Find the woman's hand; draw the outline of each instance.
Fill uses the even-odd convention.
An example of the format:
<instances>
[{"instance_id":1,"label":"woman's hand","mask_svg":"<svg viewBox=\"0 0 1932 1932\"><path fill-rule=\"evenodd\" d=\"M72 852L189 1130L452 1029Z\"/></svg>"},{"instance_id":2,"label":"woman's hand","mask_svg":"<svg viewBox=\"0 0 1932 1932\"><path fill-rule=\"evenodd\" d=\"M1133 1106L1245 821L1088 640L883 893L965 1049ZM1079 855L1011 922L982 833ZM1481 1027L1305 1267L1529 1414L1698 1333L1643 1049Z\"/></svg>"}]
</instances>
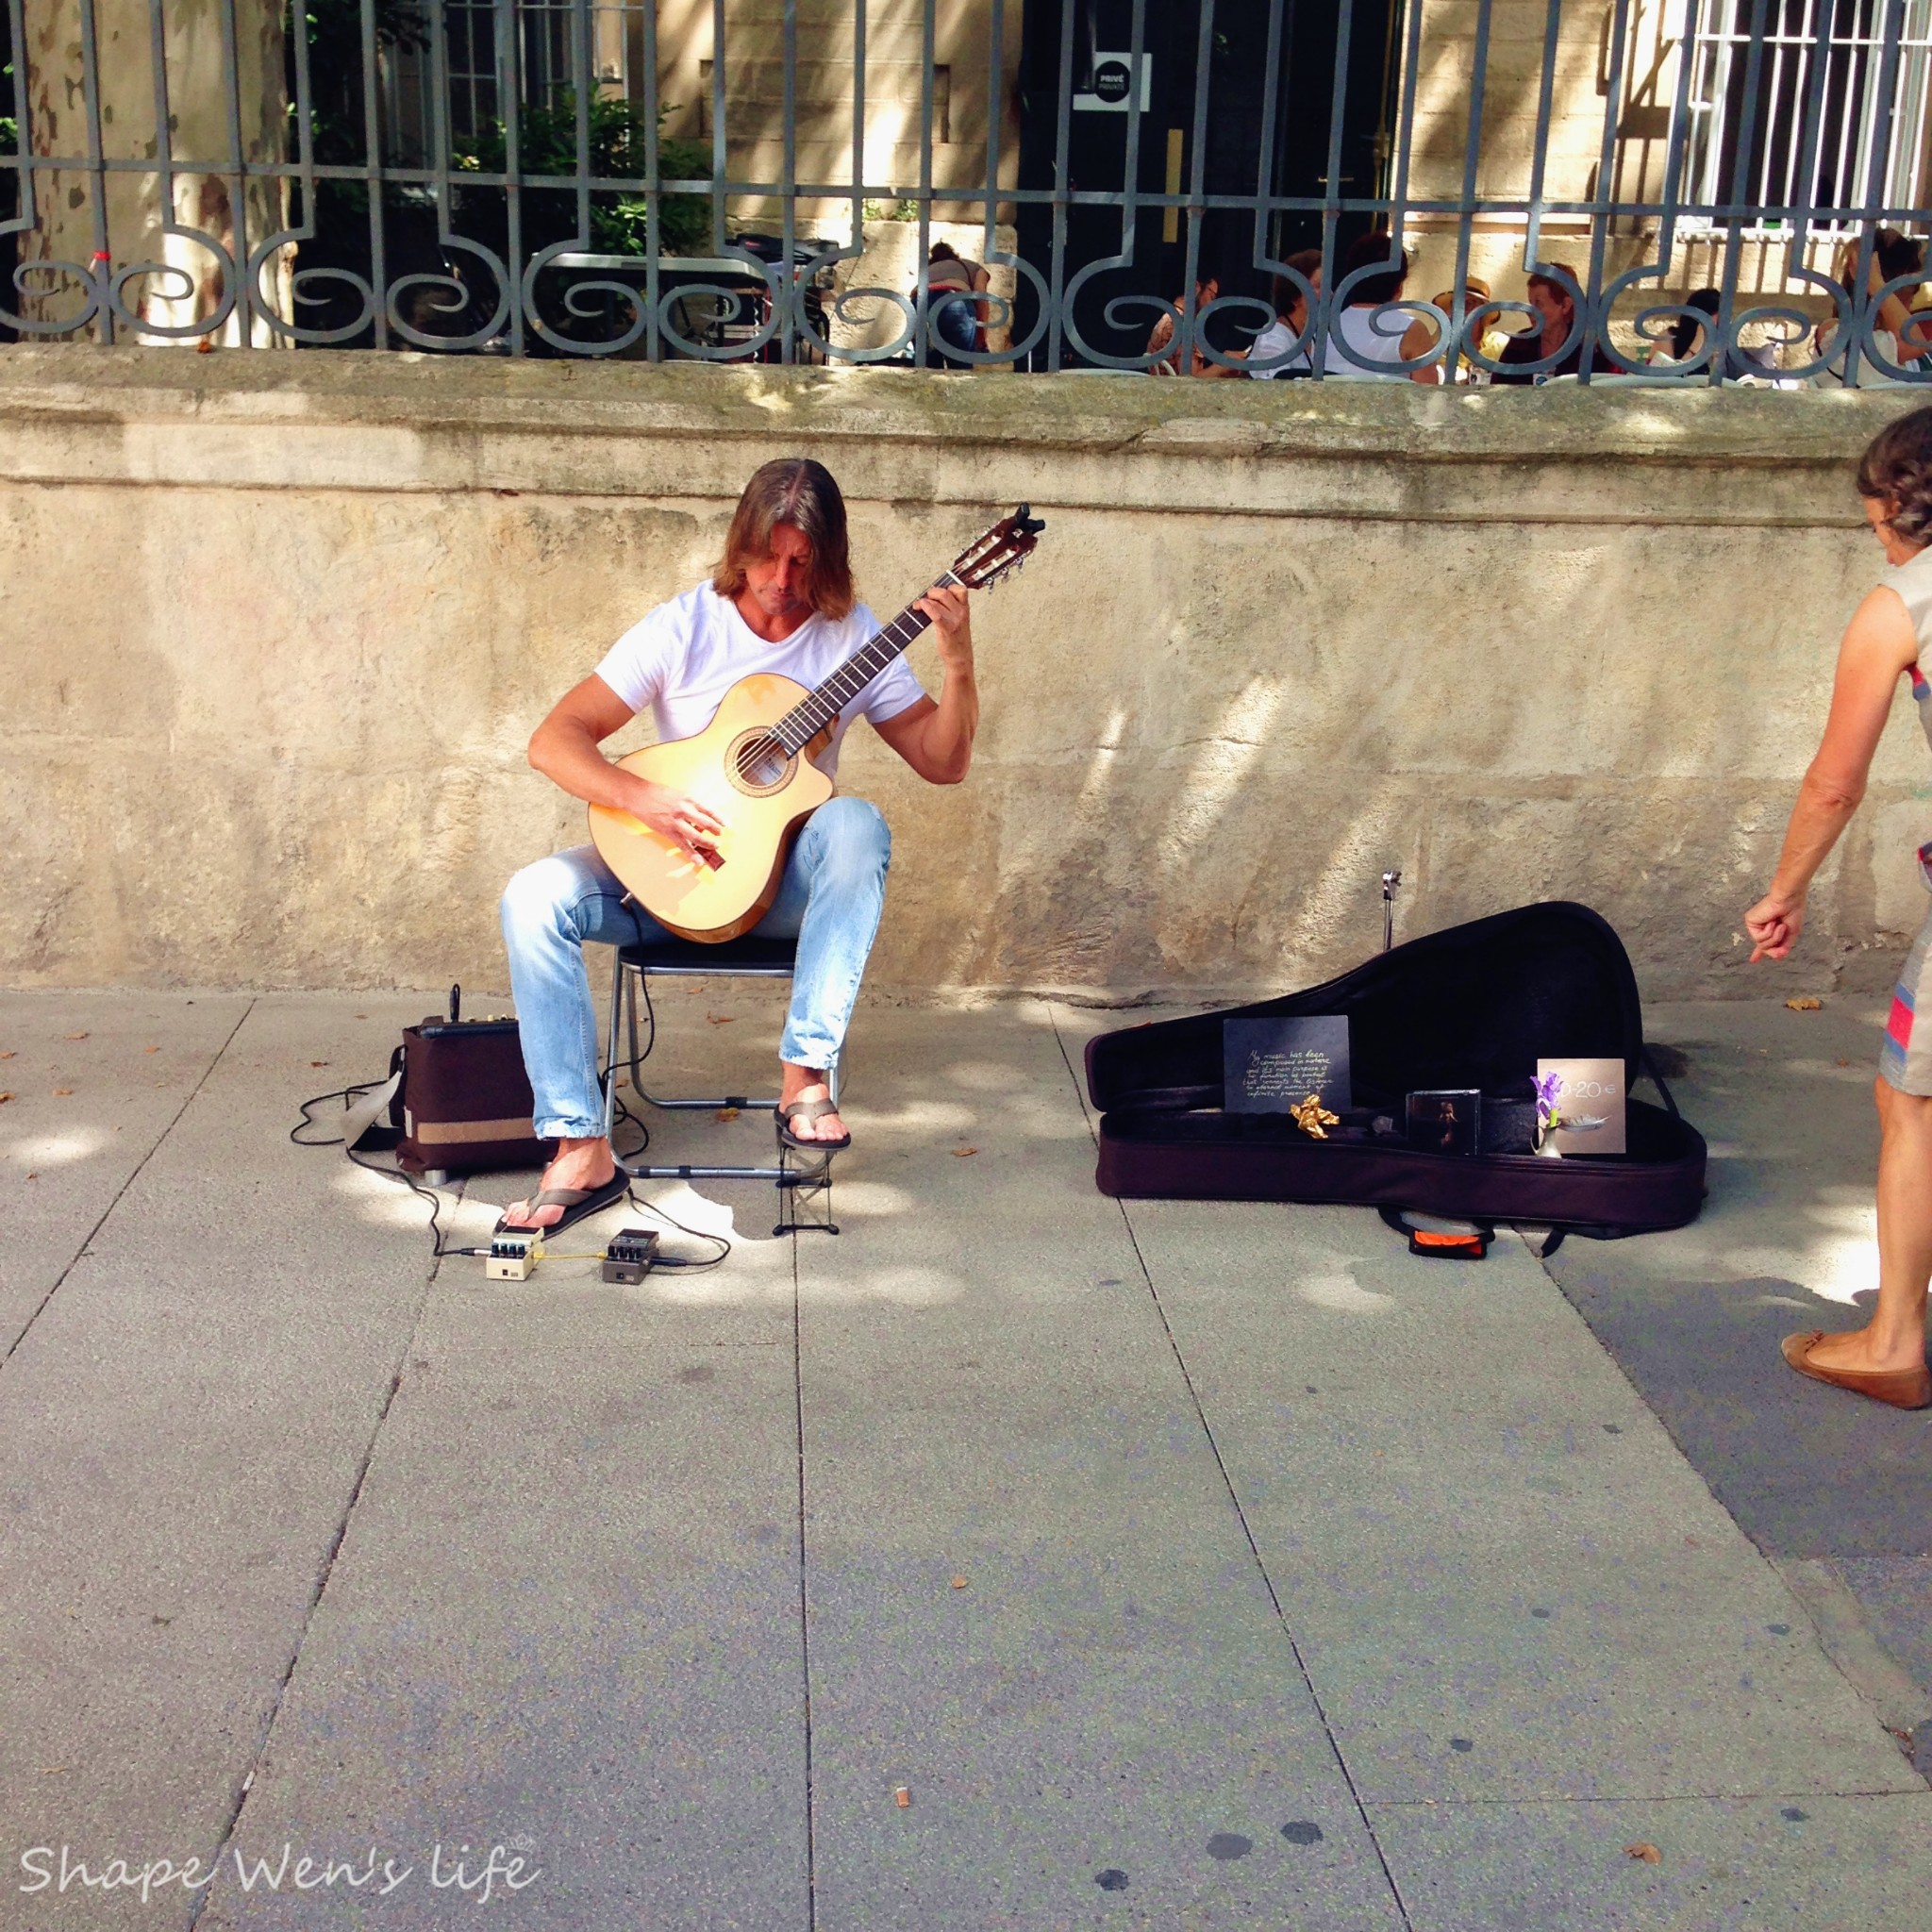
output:
<instances>
[{"instance_id":1,"label":"woman's hand","mask_svg":"<svg viewBox=\"0 0 1932 1932\"><path fill-rule=\"evenodd\" d=\"M1792 897L1771 892L1747 910L1744 924L1754 945L1750 963L1768 958L1781 960L1789 955L1803 928L1806 900L1802 894Z\"/></svg>"}]
</instances>

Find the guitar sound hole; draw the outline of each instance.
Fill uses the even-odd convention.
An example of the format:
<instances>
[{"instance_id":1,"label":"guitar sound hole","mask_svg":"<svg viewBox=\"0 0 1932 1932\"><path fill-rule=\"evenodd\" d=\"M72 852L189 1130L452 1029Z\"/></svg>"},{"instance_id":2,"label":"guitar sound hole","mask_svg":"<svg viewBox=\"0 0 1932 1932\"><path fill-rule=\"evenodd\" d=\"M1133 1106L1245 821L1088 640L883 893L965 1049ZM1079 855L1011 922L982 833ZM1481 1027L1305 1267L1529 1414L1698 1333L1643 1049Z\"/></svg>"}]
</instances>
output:
<instances>
[{"instance_id":1,"label":"guitar sound hole","mask_svg":"<svg viewBox=\"0 0 1932 1932\"><path fill-rule=\"evenodd\" d=\"M741 788L753 793L763 793L777 790L787 781L792 761L783 745L770 736L762 733L744 737L733 747L732 765Z\"/></svg>"}]
</instances>

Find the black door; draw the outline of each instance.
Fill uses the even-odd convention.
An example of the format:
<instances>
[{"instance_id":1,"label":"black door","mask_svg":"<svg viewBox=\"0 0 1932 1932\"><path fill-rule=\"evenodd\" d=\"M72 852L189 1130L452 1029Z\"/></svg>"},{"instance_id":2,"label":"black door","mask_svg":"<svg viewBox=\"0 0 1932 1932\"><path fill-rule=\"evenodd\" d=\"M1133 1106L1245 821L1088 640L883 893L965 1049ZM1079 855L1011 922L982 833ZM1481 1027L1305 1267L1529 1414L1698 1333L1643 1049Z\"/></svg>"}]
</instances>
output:
<instances>
[{"instance_id":1,"label":"black door","mask_svg":"<svg viewBox=\"0 0 1932 1932\"><path fill-rule=\"evenodd\" d=\"M1279 0L1274 140L1264 144L1272 0L1218 0L1208 27L1205 113L1200 120L1205 192L1254 198L1259 193L1321 201L1327 193L1339 44L1344 21L1349 31L1342 73L1339 197L1371 201L1386 195L1396 87L1402 0ZM1072 50L1062 49L1062 6L1038 0L1025 9L1021 73L1020 188L1052 192L1064 139L1068 190L1123 195L1126 183L1133 0L1074 0ZM1074 289L1064 329L1063 363L1143 353L1158 311L1122 297L1180 296L1191 225L1181 211L1140 208L1128 237L1121 206L1068 207L1058 287ZM1202 52L1202 0L1159 0L1144 7L1142 101L1136 184L1142 195L1191 190L1196 153L1197 77ZM1323 212L1317 208L1274 211L1257 226L1252 208L1208 208L1199 222L1197 274L1217 279L1222 295L1266 296L1268 276L1256 260L1322 242ZM1020 204L1018 251L1049 288L1055 287L1053 210L1047 203ZM1208 334L1223 348L1241 345L1263 318L1258 310L1214 317ZM1376 222L1369 208L1338 215L1337 253ZM1039 313L1039 291L1022 276L1016 339L1032 330ZM1081 277L1081 270L1123 253L1130 261ZM1030 367L1047 367L1045 338L1031 353Z\"/></svg>"}]
</instances>

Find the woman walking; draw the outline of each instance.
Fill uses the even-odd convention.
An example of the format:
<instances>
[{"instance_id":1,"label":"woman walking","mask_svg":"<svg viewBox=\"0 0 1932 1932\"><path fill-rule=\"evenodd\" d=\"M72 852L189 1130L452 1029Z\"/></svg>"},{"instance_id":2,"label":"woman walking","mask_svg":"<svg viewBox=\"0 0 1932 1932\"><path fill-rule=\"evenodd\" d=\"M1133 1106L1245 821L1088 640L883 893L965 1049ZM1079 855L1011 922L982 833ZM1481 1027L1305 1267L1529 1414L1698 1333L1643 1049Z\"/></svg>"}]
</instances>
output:
<instances>
[{"instance_id":1,"label":"woman walking","mask_svg":"<svg viewBox=\"0 0 1932 1932\"><path fill-rule=\"evenodd\" d=\"M1858 806L1900 675L1908 675L1928 740L1932 741L1932 688L1920 665L1932 663L1932 407L1901 417L1874 439L1861 458L1856 482L1866 515L1890 566L1859 606L1843 636L1824 738L1800 787L1770 891L1745 914L1753 958L1785 958L1801 932L1807 886ZM1927 1282L1932 1275L1932 917L1927 918L1909 952L1892 1001L1875 1090L1882 1136L1876 1191L1879 1276L1876 1307L1866 1327L1840 1333L1811 1331L1785 1338L1784 1357L1797 1372L1905 1409L1932 1407L1932 1379L1925 1358ZM1921 872L1932 887L1932 843L1920 849ZM1915 1023L1921 1005L1928 1009L1924 1024Z\"/></svg>"}]
</instances>

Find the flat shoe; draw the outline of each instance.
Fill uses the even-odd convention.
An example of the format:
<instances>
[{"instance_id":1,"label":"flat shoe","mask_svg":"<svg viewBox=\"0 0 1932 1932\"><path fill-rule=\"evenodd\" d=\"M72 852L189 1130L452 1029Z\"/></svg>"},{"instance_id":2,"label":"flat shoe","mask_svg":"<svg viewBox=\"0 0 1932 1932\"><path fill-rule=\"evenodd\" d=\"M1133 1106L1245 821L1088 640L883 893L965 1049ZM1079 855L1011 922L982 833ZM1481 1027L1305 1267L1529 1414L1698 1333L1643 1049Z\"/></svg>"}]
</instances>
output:
<instances>
[{"instance_id":1,"label":"flat shoe","mask_svg":"<svg viewBox=\"0 0 1932 1932\"><path fill-rule=\"evenodd\" d=\"M1824 1337L1825 1331L1809 1331L1787 1336L1780 1344L1785 1360L1792 1369L1810 1378L1856 1392L1901 1409L1917 1410L1932 1407L1932 1371L1923 1364L1913 1369L1887 1372L1874 1372L1837 1369L1813 1363L1809 1358L1811 1349Z\"/></svg>"},{"instance_id":2,"label":"flat shoe","mask_svg":"<svg viewBox=\"0 0 1932 1932\"><path fill-rule=\"evenodd\" d=\"M531 1209L554 1205L565 1210L557 1222L541 1226L510 1222L508 1213L499 1219L495 1233L529 1233L553 1236L626 1197L631 1176L620 1167L607 1182L592 1190L560 1188L541 1190L527 1203Z\"/></svg>"}]
</instances>

